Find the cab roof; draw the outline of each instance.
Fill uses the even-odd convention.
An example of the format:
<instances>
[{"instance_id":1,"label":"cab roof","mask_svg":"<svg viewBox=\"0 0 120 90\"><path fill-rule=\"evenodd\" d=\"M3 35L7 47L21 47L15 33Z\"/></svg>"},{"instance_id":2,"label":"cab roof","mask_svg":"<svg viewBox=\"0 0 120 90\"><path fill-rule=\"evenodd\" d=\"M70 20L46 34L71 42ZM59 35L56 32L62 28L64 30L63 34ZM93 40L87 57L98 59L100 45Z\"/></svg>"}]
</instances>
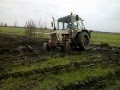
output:
<instances>
[{"instance_id":1,"label":"cab roof","mask_svg":"<svg viewBox=\"0 0 120 90\"><path fill-rule=\"evenodd\" d=\"M76 15L69 15L58 19L58 22L70 23L72 18L75 23L76 19ZM79 19L80 20L81 20L80 16Z\"/></svg>"}]
</instances>

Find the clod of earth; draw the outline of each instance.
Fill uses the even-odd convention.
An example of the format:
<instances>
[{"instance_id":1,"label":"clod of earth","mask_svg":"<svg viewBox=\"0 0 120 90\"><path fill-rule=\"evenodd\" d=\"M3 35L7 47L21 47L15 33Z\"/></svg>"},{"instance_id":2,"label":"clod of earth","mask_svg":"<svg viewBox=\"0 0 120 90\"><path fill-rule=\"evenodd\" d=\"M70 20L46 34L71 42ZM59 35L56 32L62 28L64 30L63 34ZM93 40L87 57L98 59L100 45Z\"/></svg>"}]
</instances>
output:
<instances>
[{"instance_id":1,"label":"clod of earth","mask_svg":"<svg viewBox=\"0 0 120 90\"><path fill-rule=\"evenodd\" d=\"M33 52L34 51L32 47L30 46L18 46L20 47L16 48L16 52L20 53L27 52Z\"/></svg>"}]
</instances>

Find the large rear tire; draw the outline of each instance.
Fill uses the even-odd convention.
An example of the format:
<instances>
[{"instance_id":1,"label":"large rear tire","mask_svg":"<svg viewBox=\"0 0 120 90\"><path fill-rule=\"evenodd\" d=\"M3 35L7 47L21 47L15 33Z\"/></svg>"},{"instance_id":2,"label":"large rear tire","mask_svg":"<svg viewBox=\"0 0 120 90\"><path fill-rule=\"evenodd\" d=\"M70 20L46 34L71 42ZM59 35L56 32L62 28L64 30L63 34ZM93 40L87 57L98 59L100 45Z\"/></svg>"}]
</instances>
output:
<instances>
[{"instance_id":1,"label":"large rear tire","mask_svg":"<svg viewBox=\"0 0 120 90\"><path fill-rule=\"evenodd\" d=\"M84 31L82 31L82 32L78 34L77 39L79 46L79 50L88 50L90 47L90 37L88 33Z\"/></svg>"}]
</instances>

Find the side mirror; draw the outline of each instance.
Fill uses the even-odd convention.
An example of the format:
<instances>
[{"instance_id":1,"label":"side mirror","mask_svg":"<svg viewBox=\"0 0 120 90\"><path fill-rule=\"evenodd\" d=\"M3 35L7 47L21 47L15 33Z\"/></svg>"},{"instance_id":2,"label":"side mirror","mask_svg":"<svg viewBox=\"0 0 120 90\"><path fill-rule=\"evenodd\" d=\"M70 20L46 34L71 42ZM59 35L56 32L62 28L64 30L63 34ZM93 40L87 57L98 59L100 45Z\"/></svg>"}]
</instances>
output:
<instances>
[{"instance_id":1,"label":"side mirror","mask_svg":"<svg viewBox=\"0 0 120 90\"><path fill-rule=\"evenodd\" d=\"M51 22L51 27L53 27L53 22Z\"/></svg>"},{"instance_id":2,"label":"side mirror","mask_svg":"<svg viewBox=\"0 0 120 90\"><path fill-rule=\"evenodd\" d=\"M79 19L79 15L76 15L76 21L80 20Z\"/></svg>"}]
</instances>

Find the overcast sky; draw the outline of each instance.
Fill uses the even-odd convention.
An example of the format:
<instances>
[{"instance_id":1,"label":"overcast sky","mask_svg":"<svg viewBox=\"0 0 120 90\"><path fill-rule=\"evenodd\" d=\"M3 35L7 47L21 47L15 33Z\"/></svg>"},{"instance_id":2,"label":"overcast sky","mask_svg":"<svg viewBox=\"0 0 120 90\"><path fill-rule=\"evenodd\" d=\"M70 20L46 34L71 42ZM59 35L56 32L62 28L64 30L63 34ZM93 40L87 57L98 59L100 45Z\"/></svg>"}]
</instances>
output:
<instances>
[{"instance_id":1,"label":"overcast sky","mask_svg":"<svg viewBox=\"0 0 120 90\"><path fill-rule=\"evenodd\" d=\"M0 0L0 22L7 23L9 24L7 25L14 25L15 21L17 21L17 25L22 26L24 26L26 21L30 19L32 19L36 21L37 22L41 19L44 25L46 23L48 27L50 27L50 23L52 20L52 15L56 19L60 17L65 16L69 14L72 12L76 14L80 14L78 15L86 21L84 21L86 28L96 30L103 31L120 32L120 1L118 0Z\"/></svg>"}]
</instances>

